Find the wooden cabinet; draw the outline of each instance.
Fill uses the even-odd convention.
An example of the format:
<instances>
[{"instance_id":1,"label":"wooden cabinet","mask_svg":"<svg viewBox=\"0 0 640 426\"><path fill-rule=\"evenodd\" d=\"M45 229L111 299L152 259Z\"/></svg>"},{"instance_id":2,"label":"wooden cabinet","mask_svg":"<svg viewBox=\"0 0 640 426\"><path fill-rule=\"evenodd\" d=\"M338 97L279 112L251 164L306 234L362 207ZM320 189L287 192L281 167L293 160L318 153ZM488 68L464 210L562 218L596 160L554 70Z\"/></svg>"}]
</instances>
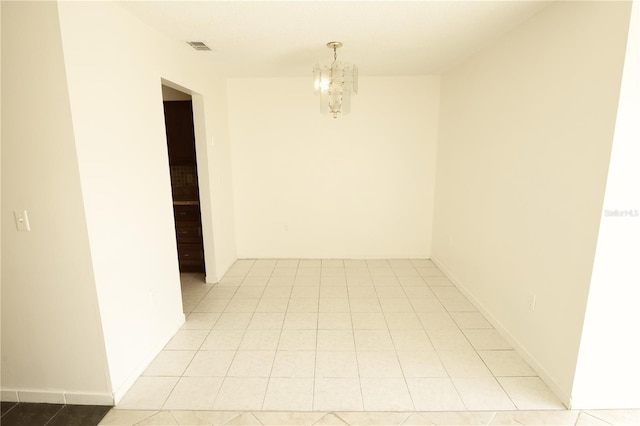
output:
<instances>
[{"instance_id":1,"label":"wooden cabinet","mask_svg":"<svg viewBox=\"0 0 640 426\"><path fill-rule=\"evenodd\" d=\"M199 193L197 181L197 168L192 103L191 101L164 101L165 122L173 197L175 226L180 272L205 272L203 241L202 236L201 215L199 203Z\"/></svg>"},{"instance_id":2,"label":"wooden cabinet","mask_svg":"<svg viewBox=\"0 0 640 426\"><path fill-rule=\"evenodd\" d=\"M202 237L202 232L199 203L195 202L174 202L174 213L178 251L179 264L181 272L204 272L204 257Z\"/></svg>"}]
</instances>

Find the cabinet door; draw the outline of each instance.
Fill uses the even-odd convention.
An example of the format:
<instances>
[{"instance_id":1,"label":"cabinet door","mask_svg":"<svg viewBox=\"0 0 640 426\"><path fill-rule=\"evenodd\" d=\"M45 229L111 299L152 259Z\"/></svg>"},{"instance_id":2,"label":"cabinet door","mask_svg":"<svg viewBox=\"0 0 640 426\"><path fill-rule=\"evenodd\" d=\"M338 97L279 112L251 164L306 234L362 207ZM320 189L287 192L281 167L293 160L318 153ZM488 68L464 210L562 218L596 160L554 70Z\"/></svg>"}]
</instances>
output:
<instances>
[{"instance_id":1,"label":"cabinet door","mask_svg":"<svg viewBox=\"0 0 640 426\"><path fill-rule=\"evenodd\" d=\"M201 244L178 244L179 267L181 272L204 272L204 255Z\"/></svg>"},{"instance_id":2,"label":"cabinet door","mask_svg":"<svg viewBox=\"0 0 640 426\"><path fill-rule=\"evenodd\" d=\"M176 235L178 244L197 244L201 245L202 239L201 227L199 223L187 222L189 223L176 223Z\"/></svg>"},{"instance_id":3,"label":"cabinet door","mask_svg":"<svg viewBox=\"0 0 640 426\"><path fill-rule=\"evenodd\" d=\"M193 222L200 223L200 210L198 205L174 205L174 213L176 225L183 223L189 222Z\"/></svg>"},{"instance_id":4,"label":"cabinet door","mask_svg":"<svg viewBox=\"0 0 640 426\"><path fill-rule=\"evenodd\" d=\"M181 272L205 272L202 236L202 231L199 205L189 205L174 204L175 225L178 248L179 265Z\"/></svg>"},{"instance_id":5,"label":"cabinet door","mask_svg":"<svg viewBox=\"0 0 640 426\"><path fill-rule=\"evenodd\" d=\"M194 129L193 126L193 114L191 101L164 101L165 123L169 155L170 164L196 164Z\"/></svg>"}]
</instances>

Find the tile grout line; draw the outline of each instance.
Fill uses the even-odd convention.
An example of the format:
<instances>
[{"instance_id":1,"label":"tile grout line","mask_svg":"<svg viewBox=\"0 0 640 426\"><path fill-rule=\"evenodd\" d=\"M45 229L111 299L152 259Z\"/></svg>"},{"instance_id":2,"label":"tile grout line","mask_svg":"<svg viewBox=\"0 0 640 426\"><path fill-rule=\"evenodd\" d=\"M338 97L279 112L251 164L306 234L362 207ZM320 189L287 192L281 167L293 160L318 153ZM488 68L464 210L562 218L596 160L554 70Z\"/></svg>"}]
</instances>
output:
<instances>
[{"instance_id":1,"label":"tile grout line","mask_svg":"<svg viewBox=\"0 0 640 426\"><path fill-rule=\"evenodd\" d=\"M364 399L364 394L362 386L362 378L360 372L360 366L357 347L355 332L355 327L353 321L353 313L351 308L349 288L349 284L345 265L344 273L345 283L347 294L347 301L349 308L349 316L351 320L351 329L354 345L354 355L356 363L356 367L358 376L358 382L360 390L360 394L362 403L362 409L365 410ZM337 417L344 421L341 417ZM370 273L368 272L368 273L370 277Z\"/></svg>"},{"instance_id":2,"label":"tile grout line","mask_svg":"<svg viewBox=\"0 0 640 426\"><path fill-rule=\"evenodd\" d=\"M485 367L490 373L493 380L497 383L509 400L513 405L516 410L520 410L520 409L511 396L506 390L486 363L484 359L480 355L477 348L471 341L467 335L455 320L451 314L451 312L457 312L455 311L451 311L442 303L448 315L451 319L456 325L458 329L472 348L473 352L480 360ZM462 398L458 389L452 377L451 380L463 403L465 407L469 410L467 405ZM436 296L440 301L440 298L436 292ZM458 289L457 288L454 284L454 288ZM461 312L467 312L465 311L458 311Z\"/></svg>"},{"instance_id":3,"label":"tile grout line","mask_svg":"<svg viewBox=\"0 0 640 426\"><path fill-rule=\"evenodd\" d=\"M220 396L220 392L227 381L227 379L235 376L229 376L229 373L238 354L241 350L240 348L243 342L255 313L256 306L251 313L249 320L244 329L233 358L230 363L217 394L212 404L214 408L217 401ZM254 259L254 261L244 277L234 295L238 292L243 285L253 269L258 265L258 259ZM266 281L265 285L261 294L263 294L269 281L273 275L277 263L276 259L272 259L275 263ZM264 402L269 382L269 378L267 378L267 387L265 387L265 392L262 398L261 409ZM245 287L251 287L250 285Z\"/></svg>"},{"instance_id":4,"label":"tile grout line","mask_svg":"<svg viewBox=\"0 0 640 426\"><path fill-rule=\"evenodd\" d=\"M470 410L467 404L464 400L449 371L443 361L440 355L440 351L436 349L436 348L432 341L432 346L434 347L434 351L439 360L442 365L453 388L458 396L459 399L467 411L471 411ZM439 300L446 312L450 316L449 312L442 302L440 300L436 293L435 296ZM425 329L426 334L431 342L431 336L430 338L428 331L427 333ZM427 282L427 286L429 287ZM426 284L426 279L425 282ZM423 327L424 329L424 324Z\"/></svg>"},{"instance_id":5,"label":"tile grout line","mask_svg":"<svg viewBox=\"0 0 640 426\"><path fill-rule=\"evenodd\" d=\"M596 411L597 414L597 410L590 410L588 410L592 412L591 413L587 413L585 410L579 410L580 413L584 413L587 415L591 416L608 424L615 424L609 422L594 414L592 413L595 411ZM576 421L576 425L577 423L577 422L578 418ZM640 416L640 413L639 414Z\"/></svg>"},{"instance_id":6,"label":"tile grout line","mask_svg":"<svg viewBox=\"0 0 640 426\"><path fill-rule=\"evenodd\" d=\"M493 412L492 416L491 417L487 423L489 425L491 424L497 415L497 412Z\"/></svg>"},{"instance_id":7,"label":"tile grout line","mask_svg":"<svg viewBox=\"0 0 640 426\"><path fill-rule=\"evenodd\" d=\"M16 402L6 411L2 411L4 412L0 413L0 425L1 423L1 418L3 417L17 406L20 402Z\"/></svg>"},{"instance_id":8,"label":"tile grout line","mask_svg":"<svg viewBox=\"0 0 640 426\"><path fill-rule=\"evenodd\" d=\"M225 313L231 313L226 311L226 310L231 301L241 288L244 281L255 264L256 261L254 260L250 268L248 268L240 281L236 287L236 289L231 296L222 311L212 327L205 341L215 328L215 326ZM234 349L234 354L228 366L225 371L225 374L222 378L222 382L215 398L212 405L215 405L215 403L227 377L232 364L235 359L238 352L243 339L246 334L247 326L238 344L238 348ZM198 352L200 351L204 342L203 343L198 350ZM225 330L224 328L219 330ZM249 321L251 321L251 317Z\"/></svg>"},{"instance_id":9,"label":"tile grout line","mask_svg":"<svg viewBox=\"0 0 640 426\"><path fill-rule=\"evenodd\" d=\"M475 347L464 332L463 330L451 314L451 312L443 302L440 296L434 292L435 296L445 309L445 312L452 321L456 324L457 330L461 332L467 342L475 354L481 360L483 364L491 374L492 378L498 383L513 405L517 408L516 404L512 400L508 393L504 390L492 371L491 371L477 351ZM467 411L471 411L462 397L458 388L450 373L442 361L439 350L437 350L434 345L434 349L449 378L461 401ZM424 281L426 282L429 289L433 287L443 287L441 286L433 286L429 285L427 280L420 274Z\"/></svg>"},{"instance_id":10,"label":"tile grout line","mask_svg":"<svg viewBox=\"0 0 640 426\"><path fill-rule=\"evenodd\" d=\"M293 281L291 293L290 291L289 296L283 317L282 323L280 327L280 331L276 345L274 353L274 357L271 363L271 367L267 379L267 385L261 406L264 411L264 405L266 401L266 397L268 393L271 384L272 378L273 370L277 356L280 342L284 328L285 323L289 305L291 300L291 295L293 291L293 287L295 286L295 280L299 266L299 260L297 260ZM269 286L269 282L273 276L273 270L267 282L267 287ZM274 272L277 267L277 260L274 269ZM264 295L264 290L262 294ZM257 420L261 423L259 419ZM266 292L266 286L265 289Z\"/></svg>"},{"instance_id":11,"label":"tile grout line","mask_svg":"<svg viewBox=\"0 0 640 426\"><path fill-rule=\"evenodd\" d=\"M221 307L222 311L212 326L204 339L196 350L194 355L188 366L185 369L179 379L174 386L163 403L162 408L164 406L171 395L175 389L175 387L180 380L184 377L184 374L195 358L197 354L201 352L204 343L211 334L215 328L215 325L220 321L228 306L230 302L233 298L238 292L247 276L249 272L252 268L255 260L251 268L247 268L247 273L245 273L240 281L233 292L229 298L229 302L222 309ZM234 356L228 366L226 370L225 376L223 377L215 397L212 404L212 410L215 405L215 403L223 386L229 370L238 351L239 350L235 350ZM207 293L208 295L214 287L215 287L220 283L216 283ZM202 299L204 299L205 295ZM245 331L246 334L246 328ZM244 333L243 336L244 339Z\"/></svg>"},{"instance_id":12,"label":"tile grout line","mask_svg":"<svg viewBox=\"0 0 640 426\"><path fill-rule=\"evenodd\" d=\"M413 406L413 409L416 410L417 406L415 402L414 397L408 385L407 378L403 367L398 354L398 350L397 346L390 329L386 315L384 315L389 331L390 336L394 345L394 349L398 363L400 367L402 373L402 377L406 388ZM396 280L398 280L399 285L411 305L412 311L416 316L420 322L422 329L425 329L417 314L413 305L405 289L402 285L396 272L391 264L394 275ZM427 338L431 342L428 335L425 330L425 335L427 335ZM415 271L415 268L412 264L412 267ZM406 419L402 422L406 421Z\"/></svg>"},{"instance_id":13,"label":"tile grout line","mask_svg":"<svg viewBox=\"0 0 640 426\"><path fill-rule=\"evenodd\" d=\"M365 409L363 385L362 384L362 379L360 371L360 360L359 360L357 343L355 335L355 328L353 329L354 345L354 349L356 361L356 366L358 374L358 379L363 410ZM367 268L367 275L371 280L375 292L375 287L373 283L373 278L369 267L368 262L364 261ZM353 316L351 310L351 305L350 307L350 312L353 324ZM350 293L348 293L348 294L350 298ZM378 297L378 303L380 303ZM377 297L377 291L376 294Z\"/></svg>"},{"instance_id":14,"label":"tile grout line","mask_svg":"<svg viewBox=\"0 0 640 426\"><path fill-rule=\"evenodd\" d=\"M276 349L274 352L274 356L271 361L271 365L270 369L269 376L267 376L267 382L260 406L261 410L263 408L266 397L269 387L271 379L271 373L277 352L277 348L280 340L282 331L281 331L276 345ZM260 300L262 300L264 293L266 289L269 284L269 282L274 275L273 274L277 267L278 260L273 259L275 263L274 262L273 268L267 279L264 287L261 293ZM249 327L256 313L257 304L252 313L251 317L245 329L245 333L244 333L239 345L238 350L236 354L240 351L240 346L244 340L244 336L245 337L249 329ZM233 362L232 362L229 367L230 369ZM214 401L214 407L216 402ZM216 396L217 401L218 396ZM254 265L255 267L255 262ZM284 318L283 321L284 323ZM226 376L225 379L226 381Z\"/></svg>"},{"instance_id":15,"label":"tile grout line","mask_svg":"<svg viewBox=\"0 0 640 426\"><path fill-rule=\"evenodd\" d=\"M381 303L380 289L385 286L384 279L392 277L398 283L405 298L409 301L410 307L410 311L413 315L418 316L421 328L434 350L436 356L446 372L448 378L454 386L456 392L466 411L470 411L460 394L458 388L453 381L453 378L442 362L440 355L441 351L436 349L429 335L421 318L419 317L415 307L412 303L407 291L407 287L403 285L399 275L399 272L389 260L384 260L388 264L379 266L389 267L392 274L387 277L386 271L378 276L378 281L382 280L382 286L377 286L374 280L374 275L371 268L376 265L371 265L365 260L363 271L366 271L366 275L361 275L371 280L371 287L374 290L381 313L386 325L386 330L394 346L393 350L395 355L395 359L399 366L406 389L412 402L414 411L416 410L416 405L414 397L409 388L406 375L398 354L398 340L393 337L389 323L389 315L393 310L388 312L382 308ZM321 263L317 297L317 302L315 308L316 313L315 324L315 347L313 365L314 365L312 395L312 408L316 403L316 381L318 378L316 374L318 363L319 337L320 325L319 323L321 311L320 305L323 286L323 277L328 278L336 278L335 285L339 284L337 278L344 279L348 309L351 327L351 335L353 339L354 347L356 358L357 375L360 387L360 395L362 399L362 408L364 411L364 396L362 380L360 372L360 364L357 356L358 352L356 344L356 332L353 315L355 314L351 308L351 294L349 291L348 269L344 259L341 259L342 266L332 266L328 263L327 268L331 268L329 275L323 274L322 261ZM498 378L490 368L487 363L480 355L479 350L471 341L458 321L452 315L460 311L453 311L442 304L441 297L436 292L435 296L437 300L443 305L446 316L455 325L455 329L463 335L466 342L470 345L471 350L476 357L479 357L483 365L489 372L494 382L497 382L500 388L514 407L514 411L523 411L515 403L512 397L506 390ZM284 310L281 326L276 344L274 357L273 357L267 378L267 386L263 395L261 408L265 409L264 406L274 370L276 357L283 333L286 317L290 306L296 279L300 270L300 258L294 268L283 268L286 269L295 269L293 276L293 282L290 288L289 297ZM186 371L193 363L197 355L203 352L204 343L211 335L215 327L220 321L228 306L229 302L222 310L220 314L208 329L205 337L195 350L182 372L177 376L177 380L160 406L162 407L167 403L168 398L172 395L181 379L193 376L185 376ZM255 317L258 309L257 305L252 308L249 320L245 327L237 347L234 351L233 357L225 373L222 377L222 382L214 399L214 405L219 396L219 392L228 376L229 371L240 350L240 346L246 337L252 321ZM274 264L271 265L268 276L264 275L256 275L256 282L262 290L258 298L258 305L263 298L267 288L269 288L269 282L276 276L281 277L277 274L278 268L278 260L273 259ZM255 260L250 268L246 270L240 282L231 293L230 300L239 295L244 282L250 277L251 270L260 266ZM224 287L219 287L219 283L216 283L207 290L199 299L199 300L191 310L187 312L188 316L194 313L193 310L209 295L213 289ZM430 289L432 288L428 283L423 275L418 271L418 274L424 284L420 284L420 287L425 286ZM507 349L492 349L490 348L486 351L504 351ZM284 278L289 276L287 273L282 276L282 282L288 281ZM413 263L410 270L419 270ZM197 281L194 277L190 277L189 283ZM533 377L531 376L503 376L506 377ZM436 285L433 287L451 287L449 286L440 286ZM323 288L330 288L332 285L328 285ZM336 276L332 272L340 272ZM334 281L329 280L328 283L332 284ZM305 283L302 287L306 287L308 283ZM250 288L254 286L247 286L244 288ZM334 312L330 310L326 314ZM393 293L389 293L392 298ZM203 326L202 330L207 330ZM330 326L328 329L334 330ZM401 328L398 330L403 330L406 328ZM253 293L247 293L249 296ZM244 306L240 309L246 309Z\"/></svg>"},{"instance_id":16,"label":"tile grout line","mask_svg":"<svg viewBox=\"0 0 640 426\"><path fill-rule=\"evenodd\" d=\"M166 403L176 388L177 385L184 376L184 373L195 357L199 349L196 349L193 356L191 360L182 372L175 382L166 396L163 400L159 407L159 410L163 410ZM215 283L200 299L194 307L201 303L202 301L215 285ZM195 276L189 279L184 285L187 285L195 280ZM199 347L203 344L206 339L206 335L205 337L199 346ZM189 313L190 314L193 312L193 307ZM165 350L166 344L161 352ZM187 317L185 315L185 323ZM180 328L178 331L182 330ZM207 332L207 337L209 334ZM182 282L181 285L182 288Z\"/></svg>"},{"instance_id":17,"label":"tile grout line","mask_svg":"<svg viewBox=\"0 0 640 426\"><path fill-rule=\"evenodd\" d=\"M315 348L313 356L314 357L313 366L312 388L311 397L311 407L313 411L315 405L316 383L316 373L318 357L317 358L318 348L318 339L319 317L319 306L320 300L319 296L322 279L322 260L318 260L320 261L320 269L318 279L318 303L316 307L316 311L315 328ZM300 263L302 259L298 259L298 269L300 269ZM294 281L294 289L296 286L295 279ZM297 271L296 273L296 279L297 277Z\"/></svg>"},{"instance_id":18,"label":"tile grout line","mask_svg":"<svg viewBox=\"0 0 640 426\"><path fill-rule=\"evenodd\" d=\"M393 351L395 355L402 374L402 378L404 383L412 405L414 410L416 409L415 403L408 386L402 365L398 356L396 344L393 337L387 316L387 312L382 308L382 304L380 300L380 295L376 284L372 274L370 268L368 268L373 282L373 287L379 302L381 306L382 313L387 329L390 339L393 345L394 350ZM391 264L389 262L389 267L393 273L394 280L397 280L397 276ZM402 288L402 290L406 297L406 294ZM400 285L399 280L397 285ZM413 312L413 305L412 310Z\"/></svg>"},{"instance_id":19,"label":"tile grout line","mask_svg":"<svg viewBox=\"0 0 640 426\"><path fill-rule=\"evenodd\" d=\"M198 348L194 350L194 353L190 360L185 367L180 375L178 380L172 389L167 396L167 397L161 406L164 407L164 405L175 389L175 388L180 380L186 376L184 375L193 361L200 351L205 342L221 316L221 313L216 319L209 330L209 331ZM187 317L194 313L193 310L200 303L204 300L207 296L219 283L214 283L211 287L200 299L198 303L191 311ZM188 282L193 282L195 278L193 278ZM205 280L205 276L202 274L203 281ZM185 377L190 377L189 375ZM185 320L186 323L186 317Z\"/></svg>"},{"instance_id":20,"label":"tile grout line","mask_svg":"<svg viewBox=\"0 0 640 426\"><path fill-rule=\"evenodd\" d=\"M319 294L322 283L322 260L320 260L320 269L318 297L318 303L315 328L316 332L316 343L315 345L316 349L314 352L314 363L312 386L311 403L311 407L313 410L315 406L316 386L316 376L318 356L318 338L319 316L319 307L320 299ZM295 287L295 280L294 285Z\"/></svg>"},{"instance_id":21,"label":"tile grout line","mask_svg":"<svg viewBox=\"0 0 640 426\"><path fill-rule=\"evenodd\" d=\"M167 411L165 410L138 410L141 411L149 411L150 414L146 417L140 420L133 425L133 426L140 425L141 423L146 421L150 419L154 416L158 414L163 411ZM126 411L126 408L125 410L122 411Z\"/></svg>"},{"instance_id":22,"label":"tile grout line","mask_svg":"<svg viewBox=\"0 0 640 426\"><path fill-rule=\"evenodd\" d=\"M63 404L48 420L44 423L44 426L45 426L51 422L64 408L66 405L67 404Z\"/></svg>"},{"instance_id":23,"label":"tile grout line","mask_svg":"<svg viewBox=\"0 0 640 426\"><path fill-rule=\"evenodd\" d=\"M318 297L316 324L315 331L316 329L316 339L314 359L313 381L312 402L312 409L315 409L316 405L316 387L318 364L318 340L319 330L320 308L319 306L320 302L320 293L322 285L322 279L323 275L322 270L323 262L324 261L320 260L320 269Z\"/></svg>"}]
</instances>

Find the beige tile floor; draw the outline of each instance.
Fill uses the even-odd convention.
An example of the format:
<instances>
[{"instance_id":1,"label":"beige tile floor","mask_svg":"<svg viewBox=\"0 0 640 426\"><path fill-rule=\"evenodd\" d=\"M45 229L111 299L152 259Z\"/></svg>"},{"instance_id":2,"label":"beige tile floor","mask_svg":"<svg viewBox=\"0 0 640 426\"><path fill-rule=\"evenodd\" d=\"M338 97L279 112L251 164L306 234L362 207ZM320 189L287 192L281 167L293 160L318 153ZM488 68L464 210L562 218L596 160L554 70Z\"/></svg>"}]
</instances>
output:
<instances>
[{"instance_id":1,"label":"beige tile floor","mask_svg":"<svg viewBox=\"0 0 640 426\"><path fill-rule=\"evenodd\" d=\"M554 425L559 426L596 425L640 425L640 410L636 410L540 411L497 411L427 412L275 412L265 411L243 412L230 411L138 410L128 410L112 409L100 424L105 425L131 426L136 425L294 425L469 425Z\"/></svg>"},{"instance_id":2,"label":"beige tile floor","mask_svg":"<svg viewBox=\"0 0 640 426\"><path fill-rule=\"evenodd\" d=\"M552 424L608 424L606 416L567 410L535 373L430 260L238 260L217 285L205 284L200 274L182 275L183 302L187 320L116 407L104 420L103 424L276 424L462 424L469 422L480 424L527 424L532 418ZM607 413L611 416L638 415L637 411Z\"/></svg>"}]
</instances>

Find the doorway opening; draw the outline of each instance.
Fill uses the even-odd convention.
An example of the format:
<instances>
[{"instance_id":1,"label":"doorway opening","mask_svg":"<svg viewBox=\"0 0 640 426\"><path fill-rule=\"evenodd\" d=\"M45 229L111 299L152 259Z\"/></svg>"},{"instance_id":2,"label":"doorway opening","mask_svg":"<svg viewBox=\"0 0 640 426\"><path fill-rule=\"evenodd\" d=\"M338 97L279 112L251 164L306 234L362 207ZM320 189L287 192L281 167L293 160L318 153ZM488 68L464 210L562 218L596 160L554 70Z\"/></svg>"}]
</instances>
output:
<instances>
[{"instance_id":1,"label":"doorway opening","mask_svg":"<svg viewBox=\"0 0 640 426\"><path fill-rule=\"evenodd\" d=\"M194 125L193 105L191 95L162 84L165 125L168 148L175 226L179 267L181 273L206 273L204 251L199 189Z\"/></svg>"}]
</instances>

